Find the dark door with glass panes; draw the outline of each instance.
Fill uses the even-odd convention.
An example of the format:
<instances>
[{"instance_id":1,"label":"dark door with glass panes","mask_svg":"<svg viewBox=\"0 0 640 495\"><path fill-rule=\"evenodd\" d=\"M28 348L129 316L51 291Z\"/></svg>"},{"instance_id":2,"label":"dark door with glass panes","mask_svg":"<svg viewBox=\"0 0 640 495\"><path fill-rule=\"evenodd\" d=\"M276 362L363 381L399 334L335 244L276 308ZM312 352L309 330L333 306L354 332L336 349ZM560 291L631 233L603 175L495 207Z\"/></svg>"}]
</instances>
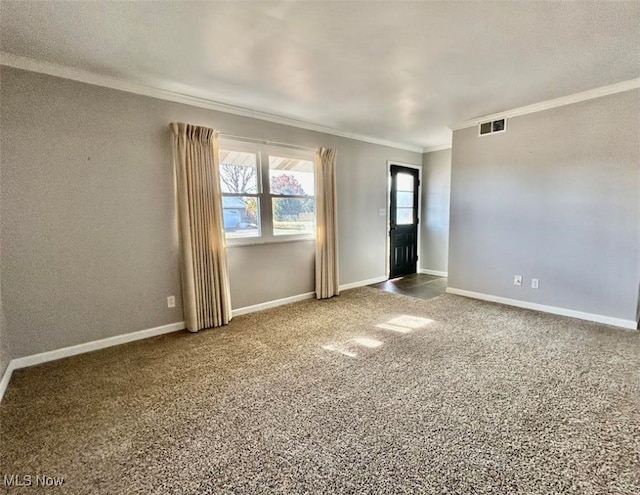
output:
<instances>
[{"instance_id":1,"label":"dark door with glass panes","mask_svg":"<svg viewBox=\"0 0 640 495\"><path fill-rule=\"evenodd\" d=\"M417 169L395 165L391 165L390 170L391 176L390 199L390 269L389 278L394 278L410 274L416 273L418 257L417 250L418 226L418 192L419 182Z\"/></svg>"}]
</instances>

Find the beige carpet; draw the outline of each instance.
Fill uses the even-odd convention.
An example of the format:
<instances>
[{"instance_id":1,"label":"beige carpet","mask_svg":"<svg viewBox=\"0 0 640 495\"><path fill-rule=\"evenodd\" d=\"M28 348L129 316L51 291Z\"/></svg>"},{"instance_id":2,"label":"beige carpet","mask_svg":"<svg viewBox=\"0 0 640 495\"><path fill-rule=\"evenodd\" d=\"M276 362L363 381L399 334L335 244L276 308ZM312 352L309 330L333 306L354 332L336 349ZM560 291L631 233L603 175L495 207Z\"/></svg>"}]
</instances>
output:
<instances>
[{"instance_id":1,"label":"beige carpet","mask_svg":"<svg viewBox=\"0 0 640 495\"><path fill-rule=\"evenodd\" d=\"M93 494L251 494L255 493L310 494L599 494L640 494L640 333L447 295L425 301L362 287L328 301L307 301L233 319L229 327L193 334L179 333L113 348L15 372L0 409L0 474L40 475L65 478L62 488L47 488L46 493ZM10 493L31 493L36 489L5 489ZM386 329L375 325L392 322Z\"/></svg>"}]
</instances>

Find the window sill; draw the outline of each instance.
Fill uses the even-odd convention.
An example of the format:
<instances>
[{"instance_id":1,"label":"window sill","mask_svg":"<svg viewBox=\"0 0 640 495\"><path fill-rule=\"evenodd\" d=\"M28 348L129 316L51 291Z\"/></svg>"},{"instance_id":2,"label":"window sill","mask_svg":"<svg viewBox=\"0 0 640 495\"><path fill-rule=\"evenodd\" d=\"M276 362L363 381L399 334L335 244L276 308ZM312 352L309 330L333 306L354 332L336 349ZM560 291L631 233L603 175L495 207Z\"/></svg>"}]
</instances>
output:
<instances>
[{"instance_id":1,"label":"window sill","mask_svg":"<svg viewBox=\"0 0 640 495\"><path fill-rule=\"evenodd\" d=\"M310 236L300 237L296 236L292 238L287 238L279 239L281 238L258 239L241 239L227 240L227 248L236 248L243 247L260 245L277 244L301 242L306 242L315 241L315 236Z\"/></svg>"}]
</instances>

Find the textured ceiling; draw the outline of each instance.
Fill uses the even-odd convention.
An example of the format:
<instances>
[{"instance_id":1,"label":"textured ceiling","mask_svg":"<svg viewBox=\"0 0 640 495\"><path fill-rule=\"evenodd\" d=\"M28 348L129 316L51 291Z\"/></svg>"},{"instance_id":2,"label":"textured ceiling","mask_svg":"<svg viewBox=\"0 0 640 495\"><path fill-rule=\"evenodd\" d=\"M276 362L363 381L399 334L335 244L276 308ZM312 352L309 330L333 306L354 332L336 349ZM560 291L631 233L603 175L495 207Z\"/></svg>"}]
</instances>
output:
<instances>
[{"instance_id":1,"label":"textured ceiling","mask_svg":"<svg viewBox=\"0 0 640 495\"><path fill-rule=\"evenodd\" d=\"M640 77L640 2L396 2L81 2L20 2L1 0L0 45L5 52L68 66L177 92L325 126L341 131L423 147L436 146L450 141L450 125L477 117Z\"/></svg>"}]
</instances>

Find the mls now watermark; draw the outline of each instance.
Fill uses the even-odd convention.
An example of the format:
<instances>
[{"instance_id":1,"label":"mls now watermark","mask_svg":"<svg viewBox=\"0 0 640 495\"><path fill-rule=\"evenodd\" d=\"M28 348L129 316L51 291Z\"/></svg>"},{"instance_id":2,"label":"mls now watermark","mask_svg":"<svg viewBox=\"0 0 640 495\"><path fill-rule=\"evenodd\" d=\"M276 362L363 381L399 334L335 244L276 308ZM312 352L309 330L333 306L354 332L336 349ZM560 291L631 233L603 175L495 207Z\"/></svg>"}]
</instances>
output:
<instances>
[{"instance_id":1,"label":"mls now watermark","mask_svg":"<svg viewBox=\"0 0 640 495\"><path fill-rule=\"evenodd\" d=\"M2 480L5 487L59 487L63 485L64 481L64 477L54 477L40 474L34 475L5 474Z\"/></svg>"}]
</instances>

